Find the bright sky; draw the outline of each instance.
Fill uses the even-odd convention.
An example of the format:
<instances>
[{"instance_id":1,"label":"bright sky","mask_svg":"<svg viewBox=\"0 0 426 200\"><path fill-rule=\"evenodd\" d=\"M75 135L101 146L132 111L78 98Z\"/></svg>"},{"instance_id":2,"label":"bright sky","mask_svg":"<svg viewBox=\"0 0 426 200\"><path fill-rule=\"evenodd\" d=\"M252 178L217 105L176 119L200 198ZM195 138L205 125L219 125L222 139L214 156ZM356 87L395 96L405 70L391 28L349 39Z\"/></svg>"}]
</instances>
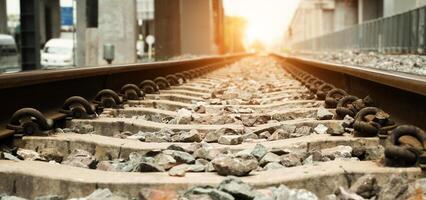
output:
<instances>
[{"instance_id":1,"label":"bright sky","mask_svg":"<svg viewBox=\"0 0 426 200\"><path fill-rule=\"evenodd\" d=\"M282 39L285 32L300 1L301 0L224 0L225 14L231 16L240 16L245 18L248 23L246 34L245 42L249 44L255 40L259 40L270 47L278 44Z\"/></svg>"}]
</instances>

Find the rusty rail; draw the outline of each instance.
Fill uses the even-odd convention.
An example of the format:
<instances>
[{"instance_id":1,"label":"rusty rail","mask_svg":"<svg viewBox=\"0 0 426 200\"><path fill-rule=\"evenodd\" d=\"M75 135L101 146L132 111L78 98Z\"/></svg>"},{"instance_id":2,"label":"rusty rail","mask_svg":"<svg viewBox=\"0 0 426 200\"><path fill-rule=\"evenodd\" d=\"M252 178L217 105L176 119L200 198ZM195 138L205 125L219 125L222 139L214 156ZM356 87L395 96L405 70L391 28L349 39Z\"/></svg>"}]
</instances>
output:
<instances>
[{"instance_id":1,"label":"rusty rail","mask_svg":"<svg viewBox=\"0 0 426 200\"><path fill-rule=\"evenodd\" d=\"M0 76L0 136L4 132L7 134L9 130L3 130L14 112L21 108L26 107L34 108L44 113L45 115L60 119L62 117L55 112L61 107L66 99L71 96L81 96L87 99L93 99L98 91L106 88L115 90L119 90L122 86L129 83L138 84L144 80L151 79L156 77L192 69L203 66L212 65L222 66L241 58L250 54L234 54L236 55L214 56L176 61L169 61L150 63L120 65L54 70L41 70L12 74L8 74Z\"/></svg>"},{"instance_id":2,"label":"rusty rail","mask_svg":"<svg viewBox=\"0 0 426 200\"><path fill-rule=\"evenodd\" d=\"M344 65L297 57L279 54L272 54L274 56L287 64L295 66L304 70L323 80L347 91L352 94L363 97L368 95L374 99L377 104L392 115L396 121L403 124L408 123L416 125L424 129L426 128L425 117L426 119L426 79L424 76L408 74L398 72L386 71L364 67Z\"/></svg>"}]
</instances>

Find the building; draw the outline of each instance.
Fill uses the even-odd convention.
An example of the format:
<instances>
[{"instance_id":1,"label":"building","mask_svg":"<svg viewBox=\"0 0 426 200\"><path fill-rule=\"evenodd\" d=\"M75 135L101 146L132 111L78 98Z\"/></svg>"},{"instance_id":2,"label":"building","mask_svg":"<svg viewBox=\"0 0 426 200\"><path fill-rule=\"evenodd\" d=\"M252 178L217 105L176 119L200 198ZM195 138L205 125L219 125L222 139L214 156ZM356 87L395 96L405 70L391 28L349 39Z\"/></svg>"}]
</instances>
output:
<instances>
[{"instance_id":1,"label":"building","mask_svg":"<svg viewBox=\"0 0 426 200\"><path fill-rule=\"evenodd\" d=\"M148 35L153 35L155 34L154 13L155 12L154 7L154 0L137 0L137 16L139 28L139 34L140 34L145 37Z\"/></svg>"},{"instance_id":2,"label":"building","mask_svg":"<svg viewBox=\"0 0 426 200\"><path fill-rule=\"evenodd\" d=\"M6 1L7 0L0 0L0 34L3 33L3 34L8 32L7 27L7 22L8 22L7 18Z\"/></svg>"},{"instance_id":3,"label":"building","mask_svg":"<svg viewBox=\"0 0 426 200\"><path fill-rule=\"evenodd\" d=\"M103 45L110 44L114 45L115 51L115 57L112 64L123 64L136 63L137 59L136 52L137 28L136 0L128 0L124 1L120 0L77 0L77 23L76 27L77 31L77 47L76 62L77 66L91 66L106 65L107 63L103 58Z\"/></svg>"},{"instance_id":4,"label":"building","mask_svg":"<svg viewBox=\"0 0 426 200\"><path fill-rule=\"evenodd\" d=\"M302 0L295 14L287 31L284 36L284 40L287 48L291 48L293 44L304 41L333 32L339 31L354 25L379 18L391 16L426 5L426 0Z\"/></svg>"},{"instance_id":5,"label":"building","mask_svg":"<svg viewBox=\"0 0 426 200\"><path fill-rule=\"evenodd\" d=\"M285 37L286 44L290 46L295 43L303 41L332 32L337 31L358 23L358 2L355 0L302 0L291 22Z\"/></svg>"},{"instance_id":6,"label":"building","mask_svg":"<svg viewBox=\"0 0 426 200\"><path fill-rule=\"evenodd\" d=\"M157 59L165 59L176 56L188 54L195 55L211 55L223 53L224 15L222 0L172 0L155 0L155 36L156 38L155 51Z\"/></svg>"},{"instance_id":7,"label":"building","mask_svg":"<svg viewBox=\"0 0 426 200\"><path fill-rule=\"evenodd\" d=\"M244 37L247 23L245 19L241 17L226 16L225 19L225 23L224 27L225 31L224 36L225 47L225 51L229 53L234 53L243 52L245 51L244 42Z\"/></svg>"}]
</instances>

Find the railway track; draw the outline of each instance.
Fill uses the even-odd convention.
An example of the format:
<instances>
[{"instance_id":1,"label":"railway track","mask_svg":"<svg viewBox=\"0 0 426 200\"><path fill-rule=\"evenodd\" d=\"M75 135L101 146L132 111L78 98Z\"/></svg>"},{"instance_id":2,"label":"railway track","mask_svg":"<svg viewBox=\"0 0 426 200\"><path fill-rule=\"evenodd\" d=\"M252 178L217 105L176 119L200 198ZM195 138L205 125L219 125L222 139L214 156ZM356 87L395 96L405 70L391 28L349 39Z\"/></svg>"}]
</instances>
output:
<instances>
[{"instance_id":1,"label":"railway track","mask_svg":"<svg viewBox=\"0 0 426 200\"><path fill-rule=\"evenodd\" d=\"M56 112L41 112L26 107L14 113L2 134L4 138L0 163L0 187L2 192L31 199L46 195L57 195L63 198L72 198L88 196L87 199L201 199L360 199L364 198L391 199L419 198L423 196L422 171L426 163L424 151L426 133L412 125L403 125L387 113L374 98L367 96L356 96L324 78L319 79L305 67L298 67L293 63L280 59L275 56L253 56L239 60L223 61L189 70L146 79L138 85L124 84L122 88L104 89L88 100L75 96L68 98Z\"/></svg>"}]
</instances>

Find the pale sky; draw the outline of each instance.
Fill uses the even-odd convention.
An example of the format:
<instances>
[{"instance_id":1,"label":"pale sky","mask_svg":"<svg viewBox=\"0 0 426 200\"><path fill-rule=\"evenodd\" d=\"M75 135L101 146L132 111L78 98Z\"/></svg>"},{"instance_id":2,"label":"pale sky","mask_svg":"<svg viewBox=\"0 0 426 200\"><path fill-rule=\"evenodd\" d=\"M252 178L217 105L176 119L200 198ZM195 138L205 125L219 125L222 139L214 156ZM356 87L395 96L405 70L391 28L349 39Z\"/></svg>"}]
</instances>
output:
<instances>
[{"instance_id":1,"label":"pale sky","mask_svg":"<svg viewBox=\"0 0 426 200\"><path fill-rule=\"evenodd\" d=\"M248 22L248 26L246 42L251 42L256 39L258 39L269 45L276 45L277 40L281 40L292 18L296 9L299 4L300 0L224 0L225 14L231 16L240 16L245 18Z\"/></svg>"}]
</instances>

